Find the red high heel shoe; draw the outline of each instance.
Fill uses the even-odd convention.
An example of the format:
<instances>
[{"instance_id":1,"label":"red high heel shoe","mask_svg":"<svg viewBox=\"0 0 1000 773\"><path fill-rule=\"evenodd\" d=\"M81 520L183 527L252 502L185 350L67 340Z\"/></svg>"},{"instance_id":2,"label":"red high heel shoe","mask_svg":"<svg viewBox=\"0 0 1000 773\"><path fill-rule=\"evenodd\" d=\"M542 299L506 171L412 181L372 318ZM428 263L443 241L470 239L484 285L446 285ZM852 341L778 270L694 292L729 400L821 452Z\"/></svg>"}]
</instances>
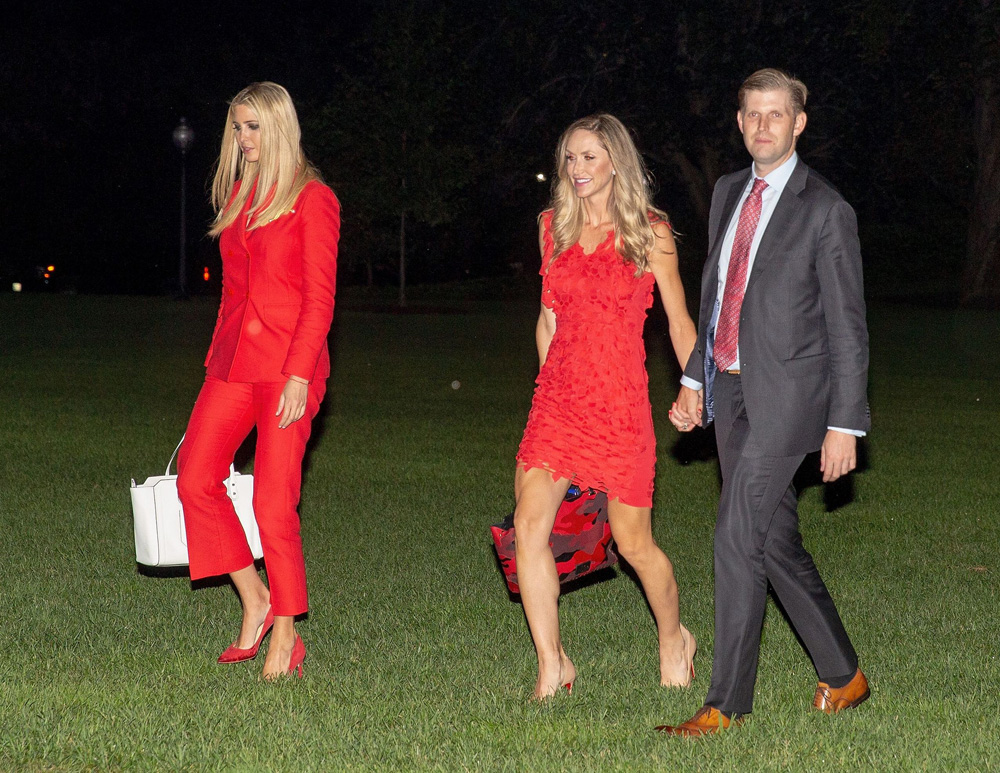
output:
<instances>
[{"instance_id":1,"label":"red high heel shoe","mask_svg":"<svg viewBox=\"0 0 1000 773\"><path fill-rule=\"evenodd\" d=\"M303 662L306 654L303 640L297 633L291 654L288 668L286 672L274 674L264 675L263 678L265 681L272 682L282 677L296 673L300 680L303 676Z\"/></svg>"},{"instance_id":2,"label":"red high heel shoe","mask_svg":"<svg viewBox=\"0 0 1000 773\"><path fill-rule=\"evenodd\" d=\"M289 663L288 674L291 674L297 670L297 675L300 680L303 676L303 664L306 652L305 651L304 643L300 636L296 634L296 638Z\"/></svg>"},{"instance_id":3,"label":"red high heel shoe","mask_svg":"<svg viewBox=\"0 0 1000 773\"><path fill-rule=\"evenodd\" d=\"M219 657L217 662L220 664L231 664L251 660L255 658L264 637L272 628L274 621L273 609L269 607L264 621L258 630L256 640L252 647L245 649L236 647L236 642L229 646Z\"/></svg>"}]
</instances>

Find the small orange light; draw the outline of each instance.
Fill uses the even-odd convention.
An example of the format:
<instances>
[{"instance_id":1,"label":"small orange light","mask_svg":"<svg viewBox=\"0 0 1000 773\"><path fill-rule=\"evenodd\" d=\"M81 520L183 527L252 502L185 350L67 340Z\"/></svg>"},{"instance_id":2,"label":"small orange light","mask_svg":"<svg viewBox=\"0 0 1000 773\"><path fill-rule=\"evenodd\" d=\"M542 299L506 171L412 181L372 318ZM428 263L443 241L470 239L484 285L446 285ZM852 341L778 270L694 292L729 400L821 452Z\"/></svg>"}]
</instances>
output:
<instances>
[{"instance_id":1,"label":"small orange light","mask_svg":"<svg viewBox=\"0 0 1000 773\"><path fill-rule=\"evenodd\" d=\"M50 265L46 267L48 272L53 272L55 269L54 265Z\"/></svg>"},{"instance_id":2,"label":"small orange light","mask_svg":"<svg viewBox=\"0 0 1000 773\"><path fill-rule=\"evenodd\" d=\"M45 273L44 274L44 278L46 279L50 278L50 274L47 272Z\"/></svg>"},{"instance_id":3,"label":"small orange light","mask_svg":"<svg viewBox=\"0 0 1000 773\"><path fill-rule=\"evenodd\" d=\"M210 277L210 275L208 267L206 266L203 270L203 277L204 281L209 281Z\"/></svg>"}]
</instances>

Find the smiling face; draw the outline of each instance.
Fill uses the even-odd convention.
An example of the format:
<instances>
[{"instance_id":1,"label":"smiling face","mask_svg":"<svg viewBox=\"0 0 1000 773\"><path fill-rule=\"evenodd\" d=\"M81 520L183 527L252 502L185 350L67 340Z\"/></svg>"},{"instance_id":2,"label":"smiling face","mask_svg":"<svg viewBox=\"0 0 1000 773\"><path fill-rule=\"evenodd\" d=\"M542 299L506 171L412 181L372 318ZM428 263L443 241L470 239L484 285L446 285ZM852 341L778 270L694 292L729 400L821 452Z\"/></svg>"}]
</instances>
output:
<instances>
[{"instance_id":1,"label":"smiling face","mask_svg":"<svg viewBox=\"0 0 1000 773\"><path fill-rule=\"evenodd\" d=\"M806 115L803 111L794 115L788 91L783 90L747 92L744 107L737 114L738 124L743 135L745 146L754 160L757 175L763 177L784 163L794 152L797 139L806 126Z\"/></svg>"},{"instance_id":2,"label":"smiling face","mask_svg":"<svg viewBox=\"0 0 1000 773\"><path fill-rule=\"evenodd\" d=\"M608 152L601 144L597 134L583 129L577 129L570 136L566 146L566 154L564 159L565 173L576 192L578 198L584 199L599 195L609 195L613 179L613 166Z\"/></svg>"},{"instance_id":3,"label":"smiling face","mask_svg":"<svg viewBox=\"0 0 1000 773\"><path fill-rule=\"evenodd\" d=\"M232 127L236 141L242 152L247 162L257 162L260 155L260 130L258 116L250 107L244 104L238 104L234 106Z\"/></svg>"}]
</instances>

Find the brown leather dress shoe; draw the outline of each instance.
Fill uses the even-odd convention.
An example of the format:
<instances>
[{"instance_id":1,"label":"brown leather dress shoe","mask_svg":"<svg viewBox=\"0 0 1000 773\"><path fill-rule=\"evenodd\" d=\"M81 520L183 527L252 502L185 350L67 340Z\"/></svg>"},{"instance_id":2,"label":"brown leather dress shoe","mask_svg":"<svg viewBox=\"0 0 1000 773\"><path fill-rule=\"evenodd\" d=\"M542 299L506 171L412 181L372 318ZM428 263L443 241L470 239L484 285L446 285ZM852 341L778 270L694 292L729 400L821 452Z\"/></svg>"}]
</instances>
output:
<instances>
[{"instance_id":1,"label":"brown leather dress shoe","mask_svg":"<svg viewBox=\"0 0 1000 773\"><path fill-rule=\"evenodd\" d=\"M731 724L740 725L744 722L743 717L732 720L717 709L710 706L703 706L692 718L676 726L656 726L655 731L671 735L689 737L697 737L718 733L729 728Z\"/></svg>"},{"instance_id":2,"label":"brown leather dress shoe","mask_svg":"<svg viewBox=\"0 0 1000 773\"><path fill-rule=\"evenodd\" d=\"M840 688L832 688L826 683L819 681L813 703L814 707L826 713L831 714L857 706L870 697L870 689L865 676L859 668L848 684Z\"/></svg>"}]
</instances>

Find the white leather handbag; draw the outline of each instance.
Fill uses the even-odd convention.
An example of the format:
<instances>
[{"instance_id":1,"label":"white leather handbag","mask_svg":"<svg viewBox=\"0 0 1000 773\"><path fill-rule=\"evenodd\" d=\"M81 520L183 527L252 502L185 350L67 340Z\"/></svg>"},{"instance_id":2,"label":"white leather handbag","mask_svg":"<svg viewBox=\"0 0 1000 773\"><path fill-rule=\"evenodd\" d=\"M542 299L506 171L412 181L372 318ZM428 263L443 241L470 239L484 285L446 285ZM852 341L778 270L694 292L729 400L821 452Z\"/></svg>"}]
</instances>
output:
<instances>
[{"instance_id":1,"label":"white leather handbag","mask_svg":"<svg viewBox=\"0 0 1000 773\"><path fill-rule=\"evenodd\" d=\"M176 475L170 475L170 469L183 441L183 437L169 459L164 475L148 477L142 485L131 480L131 497L134 520L134 531L137 563L153 567L166 567L185 566L189 564L186 534L182 507L177 494ZM229 477L225 481L227 491L245 533L254 559L260 559L263 555L259 531L253 510L253 475L241 474L231 465Z\"/></svg>"}]
</instances>

